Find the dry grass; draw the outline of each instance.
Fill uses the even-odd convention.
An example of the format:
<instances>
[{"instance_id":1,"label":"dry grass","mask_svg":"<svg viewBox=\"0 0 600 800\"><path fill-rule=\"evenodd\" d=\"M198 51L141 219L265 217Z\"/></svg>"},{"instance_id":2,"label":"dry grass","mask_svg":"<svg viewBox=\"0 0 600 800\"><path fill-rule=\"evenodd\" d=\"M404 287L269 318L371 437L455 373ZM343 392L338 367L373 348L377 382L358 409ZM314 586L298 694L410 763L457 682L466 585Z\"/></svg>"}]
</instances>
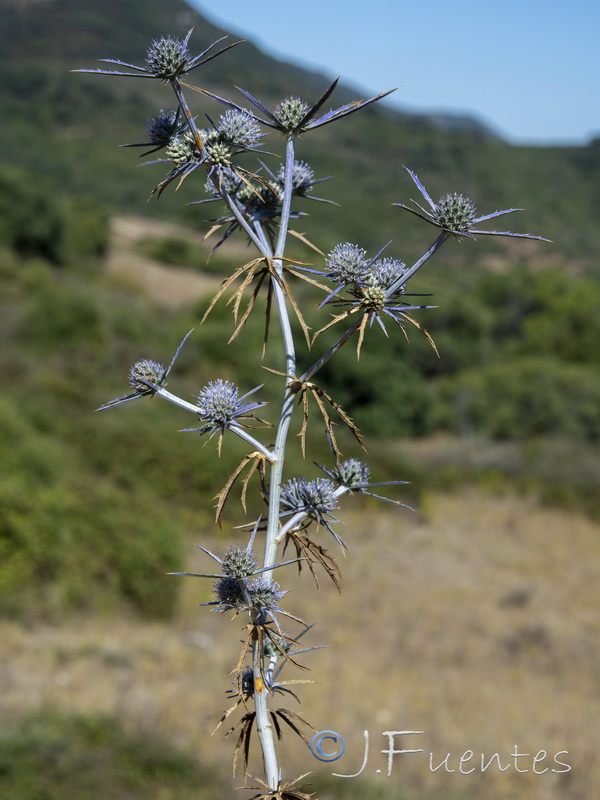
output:
<instances>
[{"instance_id":1,"label":"dry grass","mask_svg":"<svg viewBox=\"0 0 600 800\"><path fill-rule=\"evenodd\" d=\"M591 798L600 782L600 763L596 756L600 714L599 665L600 527L587 519L541 508L526 499L488 497L466 491L449 496L430 496L420 516L356 502L343 533L351 552L341 560L345 586L340 597L324 576L318 593L304 574L298 583L289 572L285 584L291 587L286 607L317 626L305 639L330 646L305 658L313 669L308 675L289 672L287 678L312 678L320 682L299 689L304 702L299 710L317 729L335 729L347 739L347 754L333 765L320 764L302 747L289 746L290 774L311 770L320 775L357 772L362 761L364 729L371 733L370 759L363 776L410 790L421 798L459 795L499 800L516 797L544 800ZM234 663L242 622L196 607L209 596L210 583L182 578L181 608L176 619L168 625L143 623L135 619L82 619L59 626L28 629L4 622L0 632L0 717L13 722L24 713L48 705L67 710L99 711L118 716L129 730L157 732L212 763L226 763L232 746L210 735L227 703L222 693L230 683L225 674ZM395 745L425 749L423 754L397 757L392 777L385 776L384 730L420 730L426 733ZM497 752L506 766L516 746L530 757L503 773L493 766L484 773L459 774L457 761L466 749L474 750L473 766ZM531 760L542 749L549 755L537 768L560 768L551 758L566 749L570 773L534 775ZM455 773L429 771L429 751L437 764L449 753ZM190 548L188 568L200 571L206 564L200 552Z\"/></svg>"}]
</instances>

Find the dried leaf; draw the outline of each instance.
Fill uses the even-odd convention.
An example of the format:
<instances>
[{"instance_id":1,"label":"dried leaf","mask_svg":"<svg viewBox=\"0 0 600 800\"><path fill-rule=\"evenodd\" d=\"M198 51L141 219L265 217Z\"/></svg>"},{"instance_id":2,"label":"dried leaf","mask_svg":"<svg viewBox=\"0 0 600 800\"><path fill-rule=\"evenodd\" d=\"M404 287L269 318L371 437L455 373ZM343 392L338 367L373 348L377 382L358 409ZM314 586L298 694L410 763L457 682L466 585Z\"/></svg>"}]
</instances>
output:
<instances>
[{"instance_id":1,"label":"dried leaf","mask_svg":"<svg viewBox=\"0 0 600 800\"><path fill-rule=\"evenodd\" d=\"M288 709L281 708L271 712L272 718L275 714L286 723L304 742L309 747L309 742L296 723L305 725L313 731L317 730L312 725L305 720L298 714ZM278 734L278 739L281 740L281 734Z\"/></svg>"},{"instance_id":2,"label":"dried leaf","mask_svg":"<svg viewBox=\"0 0 600 800\"><path fill-rule=\"evenodd\" d=\"M261 482L264 489L266 473L266 456L262 453L258 451L254 451L244 457L244 458L228 478L225 485L215 497L217 500L215 522L220 525L223 511L233 485L242 473L248 464L252 465L247 476L243 479L242 486L241 501L244 511L246 511L246 500L248 483L253 474L258 471L261 478Z\"/></svg>"},{"instance_id":3,"label":"dried leaf","mask_svg":"<svg viewBox=\"0 0 600 800\"><path fill-rule=\"evenodd\" d=\"M247 270L255 268L257 259L254 259L236 270L233 273L223 280L218 291L212 299L207 310L203 316L201 322L203 323L206 319L216 303L234 281Z\"/></svg>"},{"instance_id":4,"label":"dried leaf","mask_svg":"<svg viewBox=\"0 0 600 800\"><path fill-rule=\"evenodd\" d=\"M294 236L310 248L317 252L320 256L325 257L325 254L315 245L306 238L302 233L289 229L288 232L289 234Z\"/></svg>"},{"instance_id":5,"label":"dried leaf","mask_svg":"<svg viewBox=\"0 0 600 800\"><path fill-rule=\"evenodd\" d=\"M360 353L364 339L367 324L368 320L368 316L369 315L365 314L362 319L359 328L359 335L357 345L357 359L361 358L360 357Z\"/></svg>"},{"instance_id":6,"label":"dried leaf","mask_svg":"<svg viewBox=\"0 0 600 800\"><path fill-rule=\"evenodd\" d=\"M316 332L315 333L312 340L313 345L315 341L319 335L335 325L338 322L348 318L352 313L356 313L357 309L353 308L342 313L338 315L334 315L331 321Z\"/></svg>"},{"instance_id":7,"label":"dried leaf","mask_svg":"<svg viewBox=\"0 0 600 800\"><path fill-rule=\"evenodd\" d=\"M287 533L283 553L290 541L295 547L297 556L303 560L298 560L298 571L301 572L303 561L306 562L317 587L319 589L319 582L313 565L319 563L341 594L341 573L336 561L329 553L326 549L309 538L307 534L299 531L290 531Z\"/></svg>"},{"instance_id":8,"label":"dried leaf","mask_svg":"<svg viewBox=\"0 0 600 800\"><path fill-rule=\"evenodd\" d=\"M403 314L403 317L406 319L422 333L427 339L435 353L439 358L439 352L437 348L433 339L426 329L425 329L415 320L407 314Z\"/></svg>"},{"instance_id":9,"label":"dried leaf","mask_svg":"<svg viewBox=\"0 0 600 800\"><path fill-rule=\"evenodd\" d=\"M323 390L318 387L314 387L314 390L319 394L329 403L356 438L362 449L366 451L364 440L360 431L348 414L343 409L339 404L335 401Z\"/></svg>"}]
</instances>

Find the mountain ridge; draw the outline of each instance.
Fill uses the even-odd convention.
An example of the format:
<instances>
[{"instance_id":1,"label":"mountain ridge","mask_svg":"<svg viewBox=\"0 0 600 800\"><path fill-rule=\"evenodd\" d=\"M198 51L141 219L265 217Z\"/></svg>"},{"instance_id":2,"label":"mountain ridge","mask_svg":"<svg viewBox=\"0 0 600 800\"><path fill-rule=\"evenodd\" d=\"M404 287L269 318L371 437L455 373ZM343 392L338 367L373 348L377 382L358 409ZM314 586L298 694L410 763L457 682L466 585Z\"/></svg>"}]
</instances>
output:
<instances>
[{"instance_id":1,"label":"mountain ridge","mask_svg":"<svg viewBox=\"0 0 600 800\"><path fill-rule=\"evenodd\" d=\"M84 16L72 13L77 0L4 0L0 0L0 12L9 15L2 29L11 36L0 37L3 53L20 48L22 56L31 57L37 50L34 41L42 36L48 45L43 55L73 63L77 58L102 57L92 55L91 49L95 42L100 46L102 36L90 37L90 31L103 32L106 28L106 16L112 14L116 25L110 30L119 30L119 22L125 18L116 11L127 9L129 14L135 13L136 5L147 9L153 0L140 4L138 0L131 0L127 5L120 0L103 2L101 11L92 7ZM169 0L173 8L171 14L151 15L143 50L140 44L143 38L127 36L124 40L119 34L113 46L126 48L129 55L115 55L105 57L142 60L149 38L160 35L172 35L183 36L190 28L194 28L194 40L204 47L221 36L238 37L212 23L199 11L184 0ZM454 114L441 111L415 112L387 106L390 112L407 122L413 121L417 124L429 124L434 128L442 130L465 131L473 134L496 139L502 138L483 122L468 114ZM320 71L300 67L291 60L283 60L269 54L248 40L243 40L252 50L252 58L282 66L287 70L302 74L303 82L314 82L315 87L324 87L332 81ZM338 90L341 96L357 95L357 89L349 82L342 80ZM43 32L53 30L58 24L64 33L61 37L50 38ZM34 45L28 50L27 43Z\"/></svg>"},{"instance_id":2,"label":"mountain ridge","mask_svg":"<svg viewBox=\"0 0 600 800\"><path fill-rule=\"evenodd\" d=\"M197 53L227 32L213 25L182 0L105 0L101 6L70 0L0 0L0 66L5 77L0 92L4 113L1 167L21 170L53 194L91 194L119 212L191 218L185 203L198 199L198 187L184 185L178 195L166 193L159 203L146 203L150 190L163 176L153 167L137 171L135 154L118 146L143 140L145 122L162 108L172 107L173 100L161 82L71 73L76 68L94 68L102 57L142 64L148 44L159 35L182 36L194 26L191 47ZM298 156L312 165L318 177L334 174L336 180L326 185L326 198L345 204L344 215L323 205L310 221L311 231L324 248L350 237L360 238L369 249L400 235L409 250L420 248L430 233L405 223L391 203L405 199L412 186L403 168L409 165L434 194L457 190L474 198L483 213L499 208L526 207L528 219L515 221L516 229L547 236L556 242L552 252L572 265L599 271L600 232L596 222L600 208L600 140L585 147L531 147L510 145L470 118L414 114L376 104L342 122L301 137ZM192 74L193 79L212 91L244 101L232 86L241 85L268 104L294 93L314 101L330 82L325 75L272 59L248 41ZM331 102L339 105L362 96L347 86L338 86ZM222 114L223 106L213 109L192 92L193 113ZM504 243L481 242L477 250L503 251ZM201 212L196 205L193 212L198 222Z\"/></svg>"}]
</instances>

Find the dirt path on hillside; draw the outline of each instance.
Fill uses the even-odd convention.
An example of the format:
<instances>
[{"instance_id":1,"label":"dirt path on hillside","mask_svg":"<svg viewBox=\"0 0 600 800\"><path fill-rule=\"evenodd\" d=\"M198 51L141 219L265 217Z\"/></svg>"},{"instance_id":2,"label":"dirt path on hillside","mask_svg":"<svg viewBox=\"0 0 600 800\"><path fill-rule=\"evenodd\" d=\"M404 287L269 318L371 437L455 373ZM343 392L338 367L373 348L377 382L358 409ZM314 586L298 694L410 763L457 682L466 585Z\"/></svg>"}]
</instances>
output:
<instances>
[{"instance_id":1,"label":"dirt path on hillside","mask_svg":"<svg viewBox=\"0 0 600 800\"><path fill-rule=\"evenodd\" d=\"M197 271L190 268L163 264L145 257L136 249L139 242L143 240L176 237L194 242L209 255L210 247L200 243L201 235L197 232L179 225L137 217L115 218L111 221L111 242L106 263L107 274L114 278L139 288L154 301L171 308L180 308L194 303L208 294L213 294L221 283L221 277Z\"/></svg>"}]
</instances>

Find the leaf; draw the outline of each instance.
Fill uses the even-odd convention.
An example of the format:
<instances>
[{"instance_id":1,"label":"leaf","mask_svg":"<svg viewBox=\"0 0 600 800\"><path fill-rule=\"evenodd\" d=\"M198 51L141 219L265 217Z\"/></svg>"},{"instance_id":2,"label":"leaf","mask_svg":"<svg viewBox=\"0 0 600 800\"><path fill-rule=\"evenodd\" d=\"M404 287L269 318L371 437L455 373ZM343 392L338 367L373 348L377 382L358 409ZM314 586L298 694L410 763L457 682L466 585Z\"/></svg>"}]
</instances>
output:
<instances>
[{"instance_id":1,"label":"leaf","mask_svg":"<svg viewBox=\"0 0 600 800\"><path fill-rule=\"evenodd\" d=\"M308 240L302 233L289 229L288 233L298 239L307 246L317 252L320 256L325 257L325 254L315 245Z\"/></svg>"},{"instance_id":2,"label":"leaf","mask_svg":"<svg viewBox=\"0 0 600 800\"><path fill-rule=\"evenodd\" d=\"M298 571L301 572L303 560L306 562L317 587L320 589L314 566L317 562L324 570L334 584L339 593L341 593L341 573L336 561L328 552L326 549L309 538L307 534L299 531L289 531L286 535L285 543L283 552L284 553L288 543L292 542L296 550L297 556L301 557L298 561Z\"/></svg>"},{"instance_id":3,"label":"leaf","mask_svg":"<svg viewBox=\"0 0 600 800\"><path fill-rule=\"evenodd\" d=\"M244 458L228 478L225 485L215 497L218 501L216 507L216 515L215 520L217 524L221 525L222 514L226 503L233 486L248 464L252 464L247 476L243 479L242 486L241 501L244 511L246 511L246 499L248 483L254 473L258 471L264 488L266 469L266 458L264 454L258 451L246 455Z\"/></svg>"},{"instance_id":4,"label":"leaf","mask_svg":"<svg viewBox=\"0 0 600 800\"><path fill-rule=\"evenodd\" d=\"M433 339L426 329L425 329L415 320L407 314L403 314L403 317L416 327L427 339L439 359L439 352L435 343Z\"/></svg>"}]
</instances>

